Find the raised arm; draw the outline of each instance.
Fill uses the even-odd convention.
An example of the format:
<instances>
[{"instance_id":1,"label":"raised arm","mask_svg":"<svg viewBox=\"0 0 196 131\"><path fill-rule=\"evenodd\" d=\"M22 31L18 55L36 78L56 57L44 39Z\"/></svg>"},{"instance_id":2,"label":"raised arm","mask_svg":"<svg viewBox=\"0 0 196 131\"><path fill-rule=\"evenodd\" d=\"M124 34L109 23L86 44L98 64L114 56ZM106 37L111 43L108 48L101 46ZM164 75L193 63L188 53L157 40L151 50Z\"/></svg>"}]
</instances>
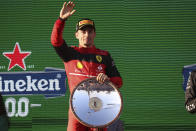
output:
<instances>
[{"instance_id":1,"label":"raised arm","mask_svg":"<svg viewBox=\"0 0 196 131\"><path fill-rule=\"evenodd\" d=\"M57 19L54 25L51 36L51 42L53 46L57 53L64 62L66 62L70 60L74 55L74 53L73 55L74 51L73 48L69 47L68 46L63 38L63 30L65 25L65 21L76 11L74 10L73 9L75 5L74 3L69 1L68 4L66 1L63 5L62 10L61 8L59 19Z\"/></svg>"},{"instance_id":2,"label":"raised arm","mask_svg":"<svg viewBox=\"0 0 196 131\"><path fill-rule=\"evenodd\" d=\"M76 6L75 5L73 2L69 1L68 4L66 1L63 5L62 10L61 8L59 19L58 18L54 25L51 36L51 42L53 46L58 47L56 46L61 46L64 42L62 35L63 34L63 30L65 25L65 21L72 15L73 15L76 10L74 10L72 9Z\"/></svg>"}]
</instances>

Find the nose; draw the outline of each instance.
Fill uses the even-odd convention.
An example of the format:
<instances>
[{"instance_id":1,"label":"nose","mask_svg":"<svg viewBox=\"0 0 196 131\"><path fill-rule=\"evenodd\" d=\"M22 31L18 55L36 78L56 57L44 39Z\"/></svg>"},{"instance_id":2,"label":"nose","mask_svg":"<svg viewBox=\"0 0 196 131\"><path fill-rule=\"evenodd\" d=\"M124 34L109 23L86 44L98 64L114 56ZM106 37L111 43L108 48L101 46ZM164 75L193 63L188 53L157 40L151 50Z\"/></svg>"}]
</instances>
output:
<instances>
[{"instance_id":1,"label":"nose","mask_svg":"<svg viewBox=\"0 0 196 131\"><path fill-rule=\"evenodd\" d=\"M87 31L89 30L85 31L85 36L89 36L89 31Z\"/></svg>"}]
</instances>

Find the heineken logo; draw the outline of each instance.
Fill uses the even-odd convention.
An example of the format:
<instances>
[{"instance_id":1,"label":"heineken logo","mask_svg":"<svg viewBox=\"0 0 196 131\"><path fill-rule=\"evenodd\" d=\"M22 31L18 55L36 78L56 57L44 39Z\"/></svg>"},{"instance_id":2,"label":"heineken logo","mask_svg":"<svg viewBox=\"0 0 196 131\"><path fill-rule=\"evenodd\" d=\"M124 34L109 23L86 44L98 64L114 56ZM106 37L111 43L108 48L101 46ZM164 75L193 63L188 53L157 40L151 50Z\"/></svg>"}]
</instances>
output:
<instances>
[{"instance_id":1,"label":"heineken logo","mask_svg":"<svg viewBox=\"0 0 196 131\"><path fill-rule=\"evenodd\" d=\"M31 108L39 107L41 108L43 103L39 102L35 103L28 98L29 95L34 95L32 96L37 97L37 95L44 95L46 99L47 98L51 97L53 98L61 96L64 96L66 92L66 74L64 69L58 69L50 67L46 67L44 71L25 71L28 69L32 69L35 67L34 64L29 64L29 62L26 66L26 60L31 53L32 52L27 49L25 52L20 46L18 42L16 42L15 46L11 48L7 48L3 50L2 56L4 60L6 61L1 63L0 68L1 71L9 71L7 72L0 72L0 94L4 96L6 96L5 103L6 110L8 118L9 117L22 117L20 118L27 117L29 115ZM23 70L18 72L14 72L15 68L17 71L18 69ZM21 96L20 98L16 97L14 96Z\"/></svg>"},{"instance_id":2,"label":"heineken logo","mask_svg":"<svg viewBox=\"0 0 196 131\"><path fill-rule=\"evenodd\" d=\"M50 67L46 68L45 67L45 71L39 72L20 72L6 73L1 72L0 75L0 90L1 94L6 95L12 95L27 94L25 95L34 94L53 95L64 95L66 90L65 80L66 78L65 71L61 69L49 68Z\"/></svg>"},{"instance_id":3,"label":"heineken logo","mask_svg":"<svg viewBox=\"0 0 196 131\"><path fill-rule=\"evenodd\" d=\"M3 95L21 95L42 94L46 96L53 96L64 95L66 90L66 82L65 84L66 77L65 70L48 67L44 69L46 70L45 71L41 71L27 72L28 71L22 72L0 72L0 93ZM26 67L25 60L31 53L31 51L27 51L21 50L21 48L18 42L17 41L12 51L11 52L9 48L1 54L9 60L8 71L12 70L13 68L18 67L22 69L22 70L26 70L28 68L34 68L34 65L27 65ZM0 69L6 69L4 65L0 65Z\"/></svg>"}]
</instances>

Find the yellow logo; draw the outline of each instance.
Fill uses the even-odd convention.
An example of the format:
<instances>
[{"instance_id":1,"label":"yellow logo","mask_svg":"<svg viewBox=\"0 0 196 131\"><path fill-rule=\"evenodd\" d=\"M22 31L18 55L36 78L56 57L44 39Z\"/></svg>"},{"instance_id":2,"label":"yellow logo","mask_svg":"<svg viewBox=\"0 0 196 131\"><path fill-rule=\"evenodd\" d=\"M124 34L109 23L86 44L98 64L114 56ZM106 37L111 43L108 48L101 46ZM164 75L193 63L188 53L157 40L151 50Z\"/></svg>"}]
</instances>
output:
<instances>
[{"instance_id":1,"label":"yellow logo","mask_svg":"<svg viewBox=\"0 0 196 131\"><path fill-rule=\"evenodd\" d=\"M88 24L93 25L93 21L89 20L83 20L79 22L79 26Z\"/></svg>"},{"instance_id":2,"label":"yellow logo","mask_svg":"<svg viewBox=\"0 0 196 131\"><path fill-rule=\"evenodd\" d=\"M99 55L96 56L97 61L101 63L102 61L102 57Z\"/></svg>"},{"instance_id":3,"label":"yellow logo","mask_svg":"<svg viewBox=\"0 0 196 131\"><path fill-rule=\"evenodd\" d=\"M83 67L82 63L81 62L77 62L77 67L78 69L82 69Z\"/></svg>"}]
</instances>

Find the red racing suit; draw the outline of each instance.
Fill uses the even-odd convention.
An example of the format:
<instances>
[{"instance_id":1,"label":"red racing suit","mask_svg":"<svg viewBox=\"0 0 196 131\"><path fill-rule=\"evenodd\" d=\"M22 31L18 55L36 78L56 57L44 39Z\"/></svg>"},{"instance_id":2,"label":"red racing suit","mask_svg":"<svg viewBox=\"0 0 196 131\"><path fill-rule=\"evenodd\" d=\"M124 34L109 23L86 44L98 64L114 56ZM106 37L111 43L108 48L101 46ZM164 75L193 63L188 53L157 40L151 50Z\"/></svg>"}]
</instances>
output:
<instances>
[{"instance_id":1,"label":"red racing suit","mask_svg":"<svg viewBox=\"0 0 196 131\"><path fill-rule=\"evenodd\" d=\"M114 83L119 89L122 85L122 79L109 53L109 52L102 50L98 49L94 46L90 48L84 48L72 46L68 46L64 40L62 36L63 31L65 23L65 21L58 18L54 25L52 32L51 38L51 42L53 46L57 53L60 57L63 60L68 80L69 88L71 94L73 90L77 85L79 83L86 78L95 77L100 73L105 73L110 79L110 81ZM74 116L70 109L69 110L69 114L68 127L67 131L83 131L89 130L91 129L79 123Z\"/></svg>"}]
</instances>

